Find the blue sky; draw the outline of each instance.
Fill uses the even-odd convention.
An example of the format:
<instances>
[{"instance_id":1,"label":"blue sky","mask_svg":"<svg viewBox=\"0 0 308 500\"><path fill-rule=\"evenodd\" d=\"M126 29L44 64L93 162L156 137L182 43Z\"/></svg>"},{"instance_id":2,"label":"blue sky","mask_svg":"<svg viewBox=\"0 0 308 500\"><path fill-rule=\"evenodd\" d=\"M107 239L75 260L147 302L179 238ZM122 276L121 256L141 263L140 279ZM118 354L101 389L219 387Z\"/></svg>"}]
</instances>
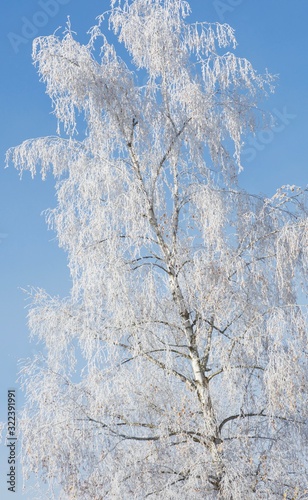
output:
<instances>
[{"instance_id":1,"label":"blue sky","mask_svg":"<svg viewBox=\"0 0 308 500\"><path fill-rule=\"evenodd\" d=\"M21 290L31 286L45 288L49 293L64 296L68 294L70 285L65 255L58 247L53 233L47 230L42 211L55 205L52 177L43 182L38 177L33 180L25 174L21 182L17 173L12 167L4 171L4 158L6 150L28 138L56 134L56 122L51 112L50 102L31 62L31 47L34 36L51 34L60 26L64 26L68 15L71 19L72 29L77 32L79 40L86 41L86 32L95 22L95 17L109 8L108 0L30 0L26 2L11 0L2 5L0 54L1 60L0 97L1 101L0 167L0 267L1 271L0 292L1 313L0 322L1 339L0 366L0 421L6 421L7 390L12 387L18 388L16 381L18 369L18 359L30 356L38 348L34 343L30 344L26 325L27 303L25 295ZM192 13L191 20L219 21L228 23L235 29L239 45L235 54L249 59L258 71L263 72L267 68L272 74L279 74L276 91L263 105L277 117L275 130L258 133L255 142L246 144L246 153L243 160L245 169L241 176L241 184L251 192L271 195L282 184L308 185L308 146L307 127L308 105L308 68L307 64L308 34L307 30L308 2L301 0L191 0ZM6 493L7 450L3 445L0 450L0 495L2 499L11 498ZM19 474L18 493L14 498L21 498L21 475ZM17 402L21 405L22 395L19 391Z\"/></svg>"}]
</instances>

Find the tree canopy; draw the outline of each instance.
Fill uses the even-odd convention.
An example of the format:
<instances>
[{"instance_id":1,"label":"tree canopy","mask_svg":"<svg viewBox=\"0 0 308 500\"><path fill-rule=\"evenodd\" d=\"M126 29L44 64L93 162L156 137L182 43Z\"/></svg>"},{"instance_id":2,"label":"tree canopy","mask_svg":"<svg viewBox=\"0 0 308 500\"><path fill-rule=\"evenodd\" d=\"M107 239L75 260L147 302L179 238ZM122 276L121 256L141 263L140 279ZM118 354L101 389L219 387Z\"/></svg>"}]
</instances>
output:
<instances>
[{"instance_id":1,"label":"tree canopy","mask_svg":"<svg viewBox=\"0 0 308 500\"><path fill-rule=\"evenodd\" d=\"M91 30L87 46L78 43L69 25L63 36L53 35L34 40L33 60L50 96L59 125L57 136L29 140L8 152L8 157L21 171L29 170L33 176L39 167L43 178L50 169L57 180L57 206L46 214L48 223L56 231L60 247L67 252L72 285L69 298L50 297L44 290L33 290L29 321L30 333L42 343L42 353L23 366L22 379L27 399L22 418L23 462L25 478L34 473L57 491L58 498L98 499L139 499L143 498L237 500L260 498L305 498L308 489L307 450L307 308L308 227L306 189L283 185L271 199L248 193L239 187L238 174L242 168L241 151L245 135L256 132L266 118L259 106L260 98L273 90L273 76L258 74L248 60L235 56L236 41L232 28L225 24L187 23L190 7L184 0L112 0L110 9ZM109 42L106 23L128 52L124 62Z\"/></svg>"}]
</instances>

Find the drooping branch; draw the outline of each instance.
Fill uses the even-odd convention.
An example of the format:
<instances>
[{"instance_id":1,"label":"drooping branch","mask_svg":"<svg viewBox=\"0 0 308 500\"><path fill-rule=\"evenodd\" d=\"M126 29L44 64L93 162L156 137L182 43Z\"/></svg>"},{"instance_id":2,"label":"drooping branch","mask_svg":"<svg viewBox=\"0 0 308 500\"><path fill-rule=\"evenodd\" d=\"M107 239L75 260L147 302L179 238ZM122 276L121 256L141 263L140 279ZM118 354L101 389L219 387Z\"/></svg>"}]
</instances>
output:
<instances>
[{"instance_id":1,"label":"drooping branch","mask_svg":"<svg viewBox=\"0 0 308 500\"><path fill-rule=\"evenodd\" d=\"M233 420L236 420L241 418L258 417L266 417L268 416L264 414L264 410L261 410L261 412L255 413L244 413L233 415L230 416L224 419L218 426L220 434L225 424Z\"/></svg>"}]
</instances>

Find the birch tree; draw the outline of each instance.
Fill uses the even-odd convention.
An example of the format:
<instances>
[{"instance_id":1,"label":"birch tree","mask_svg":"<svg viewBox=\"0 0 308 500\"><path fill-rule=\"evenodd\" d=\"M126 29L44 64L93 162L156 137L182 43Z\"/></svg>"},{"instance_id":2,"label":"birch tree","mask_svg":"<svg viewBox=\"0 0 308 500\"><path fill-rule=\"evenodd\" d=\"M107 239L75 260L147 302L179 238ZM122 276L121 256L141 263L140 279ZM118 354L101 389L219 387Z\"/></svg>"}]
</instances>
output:
<instances>
[{"instance_id":1,"label":"birch tree","mask_svg":"<svg viewBox=\"0 0 308 500\"><path fill-rule=\"evenodd\" d=\"M48 484L50 497L69 499L253 499L305 499L308 493L307 426L307 324L306 317L308 233L306 189L285 185L270 199L245 192L238 184L244 138L265 123L259 100L273 90L273 76L258 74L248 60L237 57L235 33L228 24L188 23L189 4L182 0L112 0L110 9L89 33L89 44L80 45L68 24L65 34L36 38L33 48L33 60L50 96L58 123L57 136L28 140L7 154L19 171L41 172L43 179L50 169L57 180L57 207L47 212L47 222L56 232L59 244L67 253L72 286L69 298L50 297L44 290L33 290L28 322L32 337L41 342L42 352L24 364L21 376L27 399L21 418L24 480L34 476ZM116 47L108 42L108 28L126 49L125 63L117 54Z\"/></svg>"}]
</instances>

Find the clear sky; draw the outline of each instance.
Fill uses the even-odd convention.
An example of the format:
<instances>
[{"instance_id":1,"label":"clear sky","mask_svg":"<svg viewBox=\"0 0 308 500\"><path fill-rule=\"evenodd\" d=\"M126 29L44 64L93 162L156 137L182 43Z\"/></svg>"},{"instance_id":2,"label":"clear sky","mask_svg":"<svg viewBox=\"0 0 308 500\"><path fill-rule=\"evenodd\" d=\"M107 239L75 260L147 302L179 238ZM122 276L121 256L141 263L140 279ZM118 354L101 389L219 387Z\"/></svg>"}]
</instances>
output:
<instances>
[{"instance_id":1,"label":"clear sky","mask_svg":"<svg viewBox=\"0 0 308 500\"><path fill-rule=\"evenodd\" d=\"M64 27L68 14L71 19L72 29L77 32L79 41L87 41L86 32L95 22L95 18L109 7L109 0L29 0L25 2L11 0L2 4L0 36L1 77L0 82L1 115L0 152L0 302L1 306L0 327L1 336L0 363L0 421L7 421L7 389L14 387L18 389L17 376L19 359L29 357L37 348L36 344L29 342L26 321L27 307L26 295L20 290L31 286L45 288L49 293L64 296L68 294L70 285L65 254L57 248L57 243L52 232L47 230L42 211L55 205L53 181L50 176L44 183L38 177L33 180L26 174L20 182L18 174L12 167L4 171L4 158L6 150L28 138L56 134L56 122L51 112L50 102L31 62L32 41L35 36L51 34L60 26ZM274 74L279 74L276 91L263 105L277 117L276 128L258 133L255 142L246 144L243 160L245 169L241 176L241 184L251 192L272 195L281 184L295 184L303 186L308 185L308 146L307 127L308 105L308 68L307 64L308 42L307 22L308 16L308 3L303 0L203 0L191 0L192 13L191 20L219 21L228 23L235 29L239 45L235 54L248 58L260 73L267 69ZM0 499L12 498L21 499L21 475L19 474L18 491L16 495L6 493L6 482L8 449L2 445L0 449ZM16 404L20 407L22 395L19 390Z\"/></svg>"}]
</instances>

